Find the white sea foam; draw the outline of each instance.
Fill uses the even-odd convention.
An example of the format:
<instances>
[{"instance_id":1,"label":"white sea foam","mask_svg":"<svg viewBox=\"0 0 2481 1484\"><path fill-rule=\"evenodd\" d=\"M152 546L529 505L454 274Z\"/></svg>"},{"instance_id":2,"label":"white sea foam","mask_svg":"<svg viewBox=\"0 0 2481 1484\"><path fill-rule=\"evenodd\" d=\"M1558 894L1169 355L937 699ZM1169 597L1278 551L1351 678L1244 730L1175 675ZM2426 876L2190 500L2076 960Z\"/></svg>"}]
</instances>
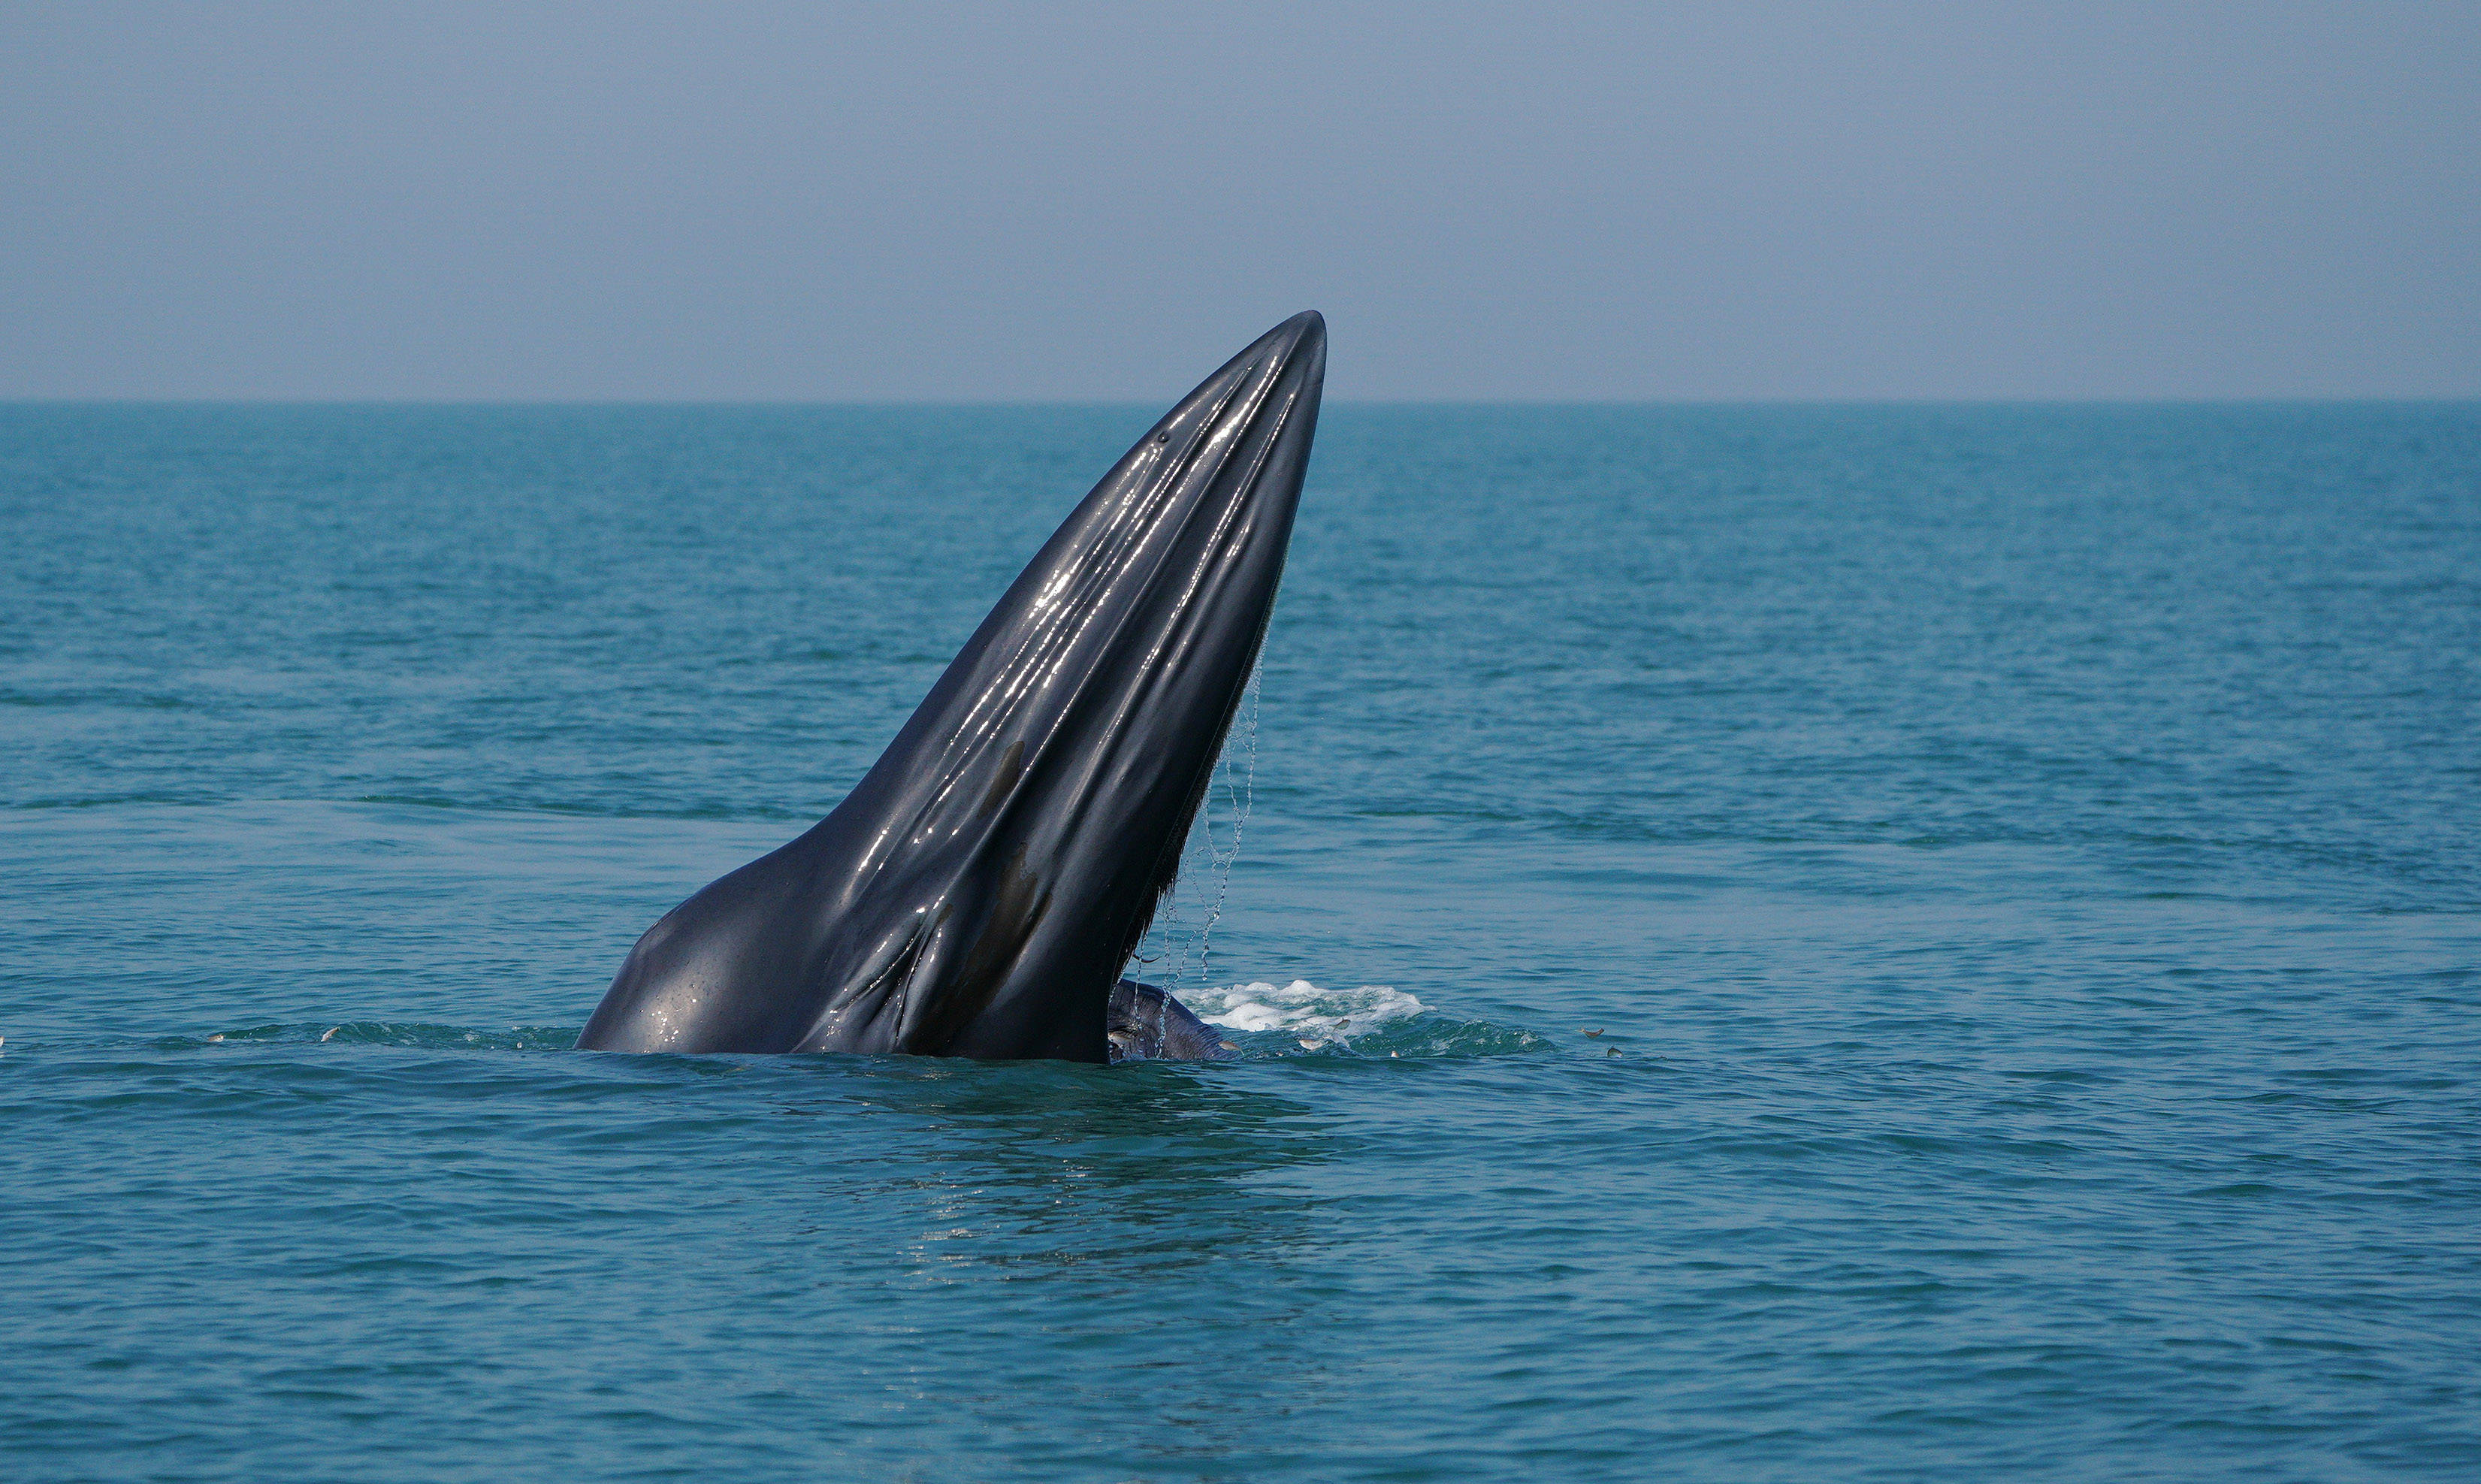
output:
<instances>
[{"instance_id":1,"label":"white sea foam","mask_svg":"<svg viewBox=\"0 0 2481 1484\"><path fill-rule=\"evenodd\" d=\"M1282 987L1263 981L1182 992L1182 1001L1205 1022L1241 1032L1290 1031L1309 1047L1345 1040L1387 1022L1421 1014L1428 1007L1412 995L1388 986L1366 985L1350 989L1323 989L1306 980L1296 979Z\"/></svg>"}]
</instances>

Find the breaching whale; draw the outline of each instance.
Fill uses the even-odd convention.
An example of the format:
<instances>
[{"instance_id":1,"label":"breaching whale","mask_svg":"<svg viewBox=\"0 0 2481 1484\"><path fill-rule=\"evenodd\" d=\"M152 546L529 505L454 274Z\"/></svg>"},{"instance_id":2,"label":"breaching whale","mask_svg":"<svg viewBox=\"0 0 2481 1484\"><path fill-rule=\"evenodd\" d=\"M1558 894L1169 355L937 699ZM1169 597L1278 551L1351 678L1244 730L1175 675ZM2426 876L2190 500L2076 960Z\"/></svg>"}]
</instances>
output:
<instances>
[{"instance_id":1,"label":"breaching whale","mask_svg":"<svg viewBox=\"0 0 2481 1484\"><path fill-rule=\"evenodd\" d=\"M1194 389L1111 468L1017 578L880 758L839 806L799 838L709 884L658 921L636 944L577 1043L582 1050L692 1053L849 1052L1104 1062L1119 1054L1214 1055L1222 1043L1165 992L1120 977L1178 871L1185 844L1265 637L1314 437L1326 356L1323 320L1307 311L1268 331Z\"/></svg>"}]
</instances>

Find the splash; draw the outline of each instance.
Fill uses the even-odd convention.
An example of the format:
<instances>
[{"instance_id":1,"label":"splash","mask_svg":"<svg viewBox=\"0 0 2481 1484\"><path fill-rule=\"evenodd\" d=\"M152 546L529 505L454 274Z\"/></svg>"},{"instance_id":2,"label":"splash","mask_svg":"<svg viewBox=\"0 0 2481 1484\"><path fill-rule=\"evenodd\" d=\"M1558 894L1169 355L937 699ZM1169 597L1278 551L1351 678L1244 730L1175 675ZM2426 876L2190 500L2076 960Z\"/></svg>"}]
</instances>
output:
<instances>
[{"instance_id":1,"label":"splash","mask_svg":"<svg viewBox=\"0 0 2481 1484\"><path fill-rule=\"evenodd\" d=\"M1306 1042L1345 1041L1355 1030L1366 1033L1388 1022L1423 1014L1429 1008L1416 997L1389 986L1369 985L1347 990L1326 991L1307 980L1298 978L1282 987L1263 981L1199 990L1183 1001L1207 1023L1244 1032L1291 1031Z\"/></svg>"},{"instance_id":2,"label":"splash","mask_svg":"<svg viewBox=\"0 0 2481 1484\"><path fill-rule=\"evenodd\" d=\"M1303 978L1282 985L1260 981L1190 990L1182 999L1202 1019L1228 1030L1246 1060L1332 1056L1389 1059L1453 1058L1530 1054L1557 1050L1550 1040L1523 1028L1459 1019L1437 1011L1413 995L1385 984L1328 990Z\"/></svg>"}]
</instances>

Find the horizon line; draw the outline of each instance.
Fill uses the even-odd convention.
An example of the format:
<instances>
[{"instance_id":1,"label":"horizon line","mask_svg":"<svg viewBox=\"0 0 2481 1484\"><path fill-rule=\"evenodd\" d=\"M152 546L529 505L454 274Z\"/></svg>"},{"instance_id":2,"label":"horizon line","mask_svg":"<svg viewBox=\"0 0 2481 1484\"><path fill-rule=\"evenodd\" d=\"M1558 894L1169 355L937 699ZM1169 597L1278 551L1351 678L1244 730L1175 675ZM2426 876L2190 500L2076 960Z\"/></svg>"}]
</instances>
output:
<instances>
[{"instance_id":1,"label":"horizon line","mask_svg":"<svg viewBox=\"0 0 2481 1484\"><path fill-rule=\"evenodd\" d=\"M2278 406L2407 405L2447 406L2481 404L2481 391L2440 394L2112 394L2032 396L2002 395L1570 397L1329 397L1326 405L1378 408L1538 407L1543 408L1746 408ZM583 397L579 398L279 396L0 396L0 407L245 408L248 407L592 409L596 408L963 409L1114 409L1156 405L1145 398L1012 398Z\"/></svg>"}]
</instances>

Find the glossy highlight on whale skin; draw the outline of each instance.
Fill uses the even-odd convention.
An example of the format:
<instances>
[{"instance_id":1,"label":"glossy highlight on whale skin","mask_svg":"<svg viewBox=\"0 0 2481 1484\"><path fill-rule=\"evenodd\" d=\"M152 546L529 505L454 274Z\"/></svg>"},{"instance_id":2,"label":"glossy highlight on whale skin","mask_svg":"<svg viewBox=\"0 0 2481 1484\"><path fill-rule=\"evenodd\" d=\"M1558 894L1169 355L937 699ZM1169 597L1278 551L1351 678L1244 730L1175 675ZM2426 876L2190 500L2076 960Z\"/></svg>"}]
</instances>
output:
<instances>
[{"instance_id":1,"label":"glossy highlight on whale skin","mask_svg":"<svg viewBox=\"0 0 2481 1484\"><path fill-rule=\"evenodd\" d=\"M1109 999L1168 886L1270 617L1317 422L1326 355L1323 320L1308 311L1267 332L1193 390L1117 461L1012 585L869 773L837 809L797 840L713 882L656 923L637 943L577 1044L585 1050L692 1053L837 1052L1106 1061Z\"/></svg>"}]
</instances>

